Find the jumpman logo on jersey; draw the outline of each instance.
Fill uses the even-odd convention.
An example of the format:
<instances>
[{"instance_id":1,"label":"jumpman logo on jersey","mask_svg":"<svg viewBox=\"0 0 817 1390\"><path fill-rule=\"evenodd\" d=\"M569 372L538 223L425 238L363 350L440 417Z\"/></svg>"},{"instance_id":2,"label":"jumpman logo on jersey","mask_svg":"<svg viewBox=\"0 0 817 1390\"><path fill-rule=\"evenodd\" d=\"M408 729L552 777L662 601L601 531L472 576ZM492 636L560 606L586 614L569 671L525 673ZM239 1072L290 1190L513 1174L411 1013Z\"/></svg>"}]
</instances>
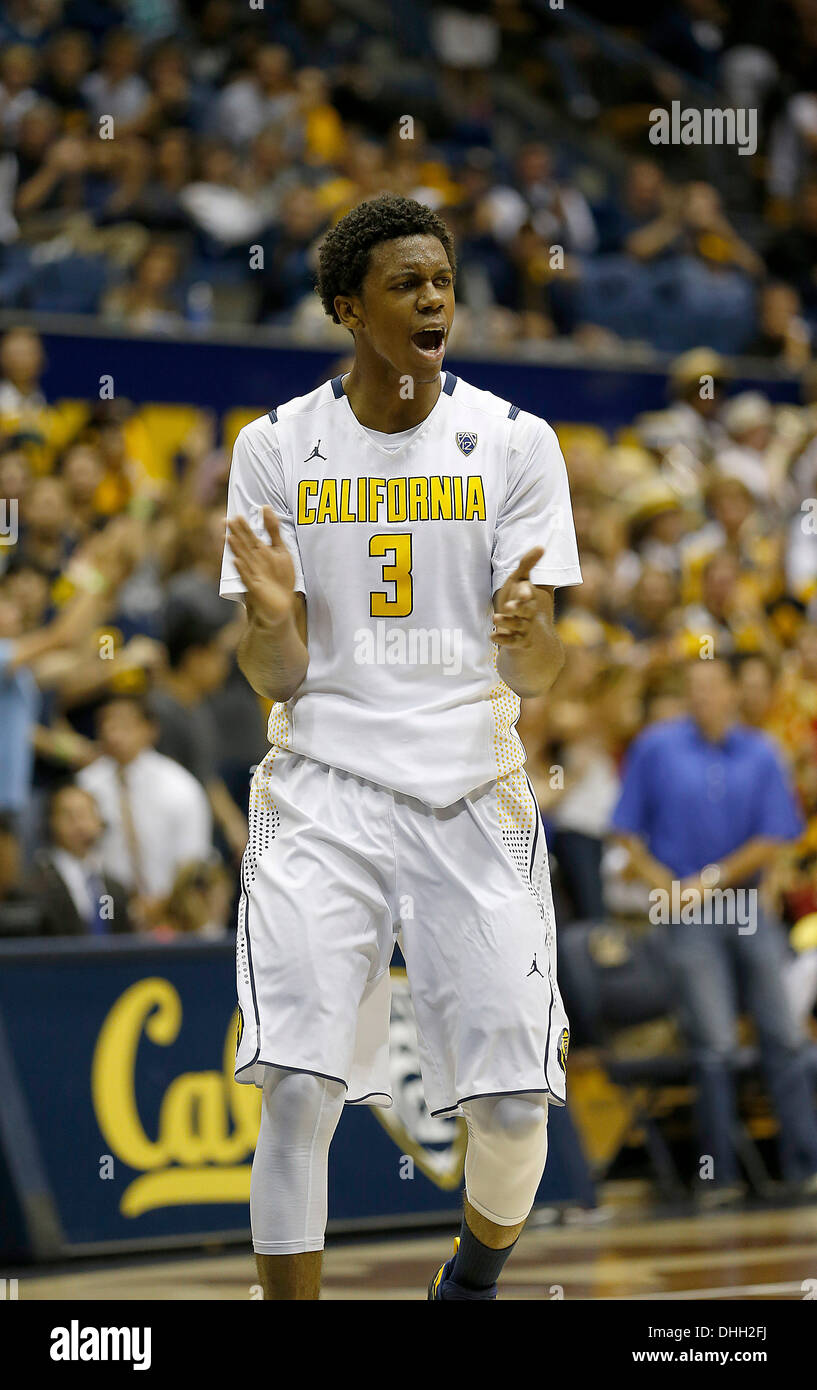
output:
<instances>
[{"instance_id":1,"label":"jumpman logo on jersey","mask_svg":"<svg viewBox=\"0 0 817 1390\"><path fill-rule=\"evenodd\" d=\"M527 978L534 973L540 974L540 977L544 978L543 973L539 969L537 964L536 955L534 954L532 965L528 973Z\"/></svg>"},{"instance_id":2,"label":"jumpman logo on jersey","mask_svg":"<svg viewBox=\"0 0 817 1390\"><path fill-rule=\"evenodd\" d=\"M308 462L317 457L326 462L326 456L322 455L319 448L321 440L320 437L308 458L303 461Z\"/></svg>"}]
</instances>

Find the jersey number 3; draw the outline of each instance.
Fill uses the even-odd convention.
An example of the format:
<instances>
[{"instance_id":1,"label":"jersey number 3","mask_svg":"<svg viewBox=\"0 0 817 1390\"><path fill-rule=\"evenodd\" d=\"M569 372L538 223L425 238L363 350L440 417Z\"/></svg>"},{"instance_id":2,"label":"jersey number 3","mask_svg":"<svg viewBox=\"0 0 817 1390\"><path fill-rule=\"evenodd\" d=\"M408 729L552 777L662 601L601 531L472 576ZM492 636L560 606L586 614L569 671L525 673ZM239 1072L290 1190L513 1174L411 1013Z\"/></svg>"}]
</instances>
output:
<instances>
[{"instance_id":1,"label":"jersey number 3","mask_svg":"<svg viewBox=\"0 0 817 1390\"><path fill-rule=\"evenodd\" d=\"M369 543L369 555L374 558L389 559L382 567L382 582L395 586L392 598L385 593L377 590L370 593L370 617L406 617L412 612L413 604L412 560L412 537L410 533L388 533L372 536Z\"/></svg>"}]
</instances>

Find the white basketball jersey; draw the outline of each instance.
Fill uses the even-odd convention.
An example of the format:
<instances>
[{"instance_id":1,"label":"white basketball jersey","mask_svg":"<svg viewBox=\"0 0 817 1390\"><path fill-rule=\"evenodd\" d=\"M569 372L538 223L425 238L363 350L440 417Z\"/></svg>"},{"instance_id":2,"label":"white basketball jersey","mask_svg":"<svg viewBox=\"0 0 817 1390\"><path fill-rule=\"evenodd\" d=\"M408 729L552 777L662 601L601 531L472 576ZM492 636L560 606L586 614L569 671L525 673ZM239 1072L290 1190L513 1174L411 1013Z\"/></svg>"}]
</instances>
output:
<instances>
[{"instance_id":1,"label":"white basketball jersey","mask_svg":"<svg viewBox=\"0 0 817 1390\"><path fill-rule=\"evenodd\" d=\"M421 426L393 438L367 431L356 418L339 377L242 428L234 447L227 514L245 516L257 535L265 537L261 507L272 506L296 568L296 587L306 598L309 662L306 678L290 701L273 706L268 731L270 742L441 808L524 764L525 753L515 730L520 700L496 674L497 647L492 643L492 597L529 549L540 546L545 552L530 574L533 584L558 586L582 583L566 471L557 439L546 422L445 372L439 398ZM223 564L220 594L237 599L245 593L227 546Z\"/></svg>"}]
</instances>

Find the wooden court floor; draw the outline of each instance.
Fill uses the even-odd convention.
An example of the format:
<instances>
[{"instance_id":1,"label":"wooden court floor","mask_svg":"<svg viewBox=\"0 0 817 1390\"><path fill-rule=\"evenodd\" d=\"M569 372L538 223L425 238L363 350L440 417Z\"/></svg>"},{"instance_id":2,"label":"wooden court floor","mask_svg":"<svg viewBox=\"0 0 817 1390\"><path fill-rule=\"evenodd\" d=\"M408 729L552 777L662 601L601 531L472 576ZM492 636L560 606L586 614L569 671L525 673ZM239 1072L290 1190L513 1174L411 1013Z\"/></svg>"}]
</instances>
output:
<instances>
[{"instance_id":1,"label":"wooden court floor","mask_svg":"<svg viewBox=\"0 0 817 1390\"><path fill-rule=\"evenodd\" d=\"M612 1197L590 1218L559 1224L545 1224L554 1214L535 1214L537 1224L526 1229L503 1275L500 1298L523 1300L569 1299L707 1301L803 1299L809 1287L817 1290L817 1206L663 1218ZM239 1300L252 1298L255 1275L252 1254L230 1251L128 1261L119 1257L108 1262L39 1273L19 1269L20 1300ZM423 1300L430 1275L452 1251L449 1232L416 1237L400 1235L363 1242L331 1243L324 1256L324 1300Z\"/></svg>"}]
</instances>

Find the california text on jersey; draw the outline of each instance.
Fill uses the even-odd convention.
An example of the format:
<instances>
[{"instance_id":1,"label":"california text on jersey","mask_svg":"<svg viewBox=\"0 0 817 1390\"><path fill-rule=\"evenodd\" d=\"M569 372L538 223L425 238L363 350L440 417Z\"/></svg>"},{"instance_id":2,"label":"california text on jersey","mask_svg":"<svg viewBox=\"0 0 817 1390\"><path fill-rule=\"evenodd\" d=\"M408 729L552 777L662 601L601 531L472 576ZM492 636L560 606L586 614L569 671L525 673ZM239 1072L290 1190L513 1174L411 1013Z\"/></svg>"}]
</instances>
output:
<instances>
[{"instance_id":1,"label":"california text on jersey","mask_svg":"<svg viewBox=\"0 0 817 1390\"><path fill-rule=\"evenodd\" d=\"M446 520L451 521L486 520L486 512L482 476L470 475L466 478L456 475L382 478L374 477L311 479L300 480L298 487L298 525L332 522L372 522L379 523Z\"/></svg>"}]
</instances>

